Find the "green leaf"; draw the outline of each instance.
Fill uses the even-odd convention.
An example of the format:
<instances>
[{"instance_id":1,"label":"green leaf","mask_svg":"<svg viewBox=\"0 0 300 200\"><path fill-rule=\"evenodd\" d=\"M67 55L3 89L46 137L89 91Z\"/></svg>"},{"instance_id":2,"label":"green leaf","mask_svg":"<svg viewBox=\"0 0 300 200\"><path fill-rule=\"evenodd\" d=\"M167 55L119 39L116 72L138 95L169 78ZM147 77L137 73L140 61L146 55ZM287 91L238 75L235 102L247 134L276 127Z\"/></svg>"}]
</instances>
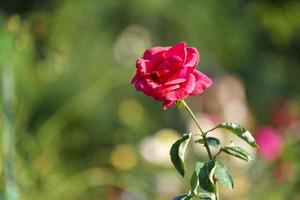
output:
<instances>
[{"instance_id":1,"label":"green leaf","mask_svg":"<svg viewBox=\"0 0 300 200\"><path fill-rule=\"evenodd\" d=\"M230 132L236 135L245 141L253 147L258 147L256 142L254 138L251 133L239 125L240 124L228 122L224 122L215 127L218 128L222 128L229 131Z\"/></svg>"},{"instance_id":2,"label":"green leaf","mask_svg":"<svg viewBox=\"0 0 300 200\"><path fill-rule=\"evenodd\" d=\"M185 193L184 195L180 195L173 198L173 200L183 200L187 195Z\"/></svg>"},{"instance_id":3,"label":"green leaf","mask_svg":"<svg viewBox=\"0 0 300 200\"><path fill-rule=\"evenodd\" d=\"M184 177L185 171L184 160L184 156L187 146L188 143L191 137L191 134L184 134L182 138L176 141L172 146L170 152L171 161L178 172Z\"/></svg>"},{"instance_id":4,"label":"green leaf","mask_svg":"<svg viewBox=\"0 0 300 200\"><path fill-rule=\"evenodd\" d=\"M194 197L188 194L183 194L185 195L180 195L173 198L173 200L189 200L193 198Z\"/></svg>"},{"instance_id":5,"label":"green leaf","mask_svg":"<svg viewBox=\"0 0 300 200\"><path fill-rule=\"evenodd\" d=\"M220 144L221 144L219 140L217 138L211 137L207 137L206 140L207 144L215 148L220 148ZM198 139L200 140L196 140L195 143L204 144L204 139Z\"/></svg>"},{"instance_id":6,"label":"green leaf","mask_svg":"<svg viewBox=\"0 0 300 200\"><path fill-rule=\"evenodd\" d=\"M211 193L198 193L197 196L199 199L204 200L214 200L215 199L215 195Z\"/></svg>"},{"instance_id":7,"label":"green leaf","mask_svg":"<svg viewBox=\"0 0 300 200\"><path fill-rule=\"evenodd\" d=\"M216 187L213 179L216 166L214 160L210 160L212 161L205 162L203 166L201 168L199 174L199 184L201 188L209 192L214 192L216 191Z\"/></svg>"},{"instance_id":8,"label":"green leaf","mask_svg":"<svg viewBox=\"0 0 300 200\"><path fill-rule=\"evenodd\" d=\"M226 167L221 163L217 161L216 160L216 165L215 176L219 182L220 182L226 187L231 190L233 189L234 185L233 180Z\"/></svg>"},{"instance_id":9,"label":"green leaf","mask_svg":"<svg viewBox=\"0 0 300 200\"><path fill-rule=\"evenodd\" d=\"M189 200L193 199L193 196L189 195L185 197L184 200Z\"/></svg>"},{"instance_id":10,"label":"green leaf","mask_svg":"<svg viewBox=\"0 0 300 200\"><path fill-rule=\"evenodd\" d=\"M191 188L191 190L193 194L196 194L197 193L197 189L199 185L199 180L197 172L195 171L192 176L191 179L191 184L190 182Z\"/></svg>"},{"instance_id":11,"label":"green leaf","mask_svg":"<svg viewBox=\"0 0 300 200\"><path fill-rule=\"evenodd\" d=\"M197 189L199 185L199 176L200 170L204 165L205 164L201 162L197 162L195 166L195 170L192 176L191 181L191 190L193 194L197 194Z\"/></svg>"},{"instance_id":12,"label":"green leaf","mask_svg":"<svg viewBox=\"0 0 300 200\"><path fill-rule=\"evenodd\" d=\"M248 161L252 160L251 157L251 155L245 150L240 147L234 146L232 147L224 147L223 146L222 151L230 155L234 156L243 160Z\"/></svg>"},{"instance_id":13,"label":"green leaf","mask_svg":"<svg viewBox=\"0 0 300 200\"><path fill-rule=\"evenodd\" d=\"M189 194L185 194L174 197L173 200L193 200L191 199L195 200L197 199L204 200L215 200L215 195L212 193L204 193L200 192L202 193L191 194L191 192L187 193Z\"/></svg>"}]
</instances>

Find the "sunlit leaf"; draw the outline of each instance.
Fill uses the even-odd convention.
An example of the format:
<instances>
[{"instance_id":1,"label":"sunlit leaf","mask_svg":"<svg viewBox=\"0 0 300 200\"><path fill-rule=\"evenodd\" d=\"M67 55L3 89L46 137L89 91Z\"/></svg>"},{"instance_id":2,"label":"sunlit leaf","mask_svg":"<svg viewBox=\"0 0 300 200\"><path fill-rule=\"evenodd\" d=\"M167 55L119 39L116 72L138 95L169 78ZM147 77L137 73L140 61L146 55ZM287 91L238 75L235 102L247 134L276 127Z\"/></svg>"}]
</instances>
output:
<instances>
[{"instance_id":1,"label":"sunlit leaf","mask_svg":"<svg viewBox=\"0 0 300 200\"><path fill-rule=\"evenodd\" d=\"M215 128L222 128L229 131L229 132L234 134L236 135L245 141L253 147L258 147L256 142L254 138L251 133L244 128L239 125L240 124L229 122L224 122L220 124Z\"/></svg>"},{"instance_id":2,"label":"sunlit leaf","mask_svg":"<svg viewBox=\"0 0 300 200\"><path fill-rule=\"evenodd\" d=\"M176 141L172 146L170 152L171 161L178 172L184 177L185 172L184 159L184 155L191 136L191 134L184 134L182 138Z\"/></svg>"},{"instance_id":3,"label":"sunlit leaf","mask_svg":"<svg viewBox=\"0 0 300 200\"><path fill-rule=\"evenodd\" d=\"M234 185L233 180L226 167L221 163L217 161L216 160L216 165L215 176L219 182L223 184L226 187L231 190L233 189Z\"/></svg>"},{"instance_id":4,"label":"sunlit leaf","mask_svg":"<svg viewBox=\"0 0 300 200\"><path fill-rule=\"evenodd\" d=\"M183 194L185 195L180 195L173 198L173 200L190 200L194 197L188 194Z\"/></svg>"},{"instance_id":5,"label":"sunlit leaf","mask_svg":"<svg viewBox=\"0 0 300 200\"><path fill-rule=\"evenodd\" d=\"M214 192L216 191L216 187L213 178L216 166L214 160L210 160L212 161L205 162L203 166L201 168L199 174L199 184L201 188L209 192Z\"/></svg>"},{"instance_id":6,"label":"sunlit leaf","mask_svg":"<svg viewBox=\"0 0 300 200\"><path fill-rule=\"evenodd\" d=\"M199 176L200 170L204 165L205 164L201 162L197 162L195 166L195 170L192 176L191 181L191 190L193 194L197 194L197 189L199 185Z\"/></svg>"},{"instance_id":7,"label":"sunlit leaf","mask_svg":"<svg viewBox=\"0 0 300 200\"><path fill-rule=\"evenodd\" d=\"M199 199L204 200L215 200L215 195L212 193L198 193L197 196Z\"/></svg>"},{"instance_id":8,"label":"sunlit leaf","mask_svg":"<svg viewBox=\"0 0 300 200\"><path fill-rule=\"evenodd\" d=\"M232 146L234 147L226 147L222 148L222 151L228 154L236 157L246 161L250 161L251 159L251 155L245 150L240 147Z\"/></svg>"},{"instance_id":9,"label":"sunlit leaf","mask_svg":"<svg viewBox=\"0 0 300 200\"><path fill-rule=\"evenodd\" d=\"M215 148L220 148L220 144L221 144L219 140L217 138L211 137L207 137L206 140L207 144ZM195 143L204 144L204 139L198 139L200 140L196 140Z\"/></svg>"}]
</instances>

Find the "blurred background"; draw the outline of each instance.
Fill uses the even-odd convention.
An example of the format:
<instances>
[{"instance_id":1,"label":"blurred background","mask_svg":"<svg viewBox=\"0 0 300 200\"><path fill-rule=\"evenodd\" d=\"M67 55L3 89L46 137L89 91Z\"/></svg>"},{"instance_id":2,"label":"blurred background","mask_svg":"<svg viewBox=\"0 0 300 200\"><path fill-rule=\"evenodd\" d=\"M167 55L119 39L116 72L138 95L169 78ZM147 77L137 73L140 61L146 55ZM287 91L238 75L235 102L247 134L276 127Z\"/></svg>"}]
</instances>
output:
<instances>
[{"instance_id":1,"label":"blurred background","mask_svg":"<svg viewBox=\"0 0 300 200\"><path fill-rule=\"evenodd\" d=\"M110 1L86 0L82 1L66 0L0 0L0 74L1 78L0 139L0 199L49 200L97 199L122 200L167 200L189 189L189 180L195 161L207 159L202 147L191 144L187 157L188 173L183 180L171 165L168 154L171 144L183 133L195 130L195 126L184 112L175 108L163 111L160 103L135 91L130 83L135 71L135 60L140 57L145 49L154 46L170 46L180 41L186 41L188 45L200 49L201 61L198 69L207 74L214 80L214 85L202 95L188 98L191 107L195 111L204 129L208 129L222 121L230 121L239 123L254 133L260 146L258 153L242 142L222 132L210 133L222 139L223 144L233 141L249 149L255 160L249 164L226 156L220 158L228 167L235 181L235 189L229 192L221 186L222 199L247 200L257 199L270 200L300 199L300 36L300 2L295 0L231 0L225 1L185 0L122 0Z\"/></svg>"}]
</instances>

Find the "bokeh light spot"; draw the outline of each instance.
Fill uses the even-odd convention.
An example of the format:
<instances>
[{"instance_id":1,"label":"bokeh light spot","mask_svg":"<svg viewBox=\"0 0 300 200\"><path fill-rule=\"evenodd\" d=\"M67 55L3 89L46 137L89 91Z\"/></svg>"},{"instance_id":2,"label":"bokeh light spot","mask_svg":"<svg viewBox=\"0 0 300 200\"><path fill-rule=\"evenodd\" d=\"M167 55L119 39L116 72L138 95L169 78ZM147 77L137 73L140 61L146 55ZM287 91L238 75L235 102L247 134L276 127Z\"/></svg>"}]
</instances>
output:
<instances>
[{"instance_id":1,"label":"bokeh light spot","mask_svg":"<svg viewBox=\"0 0 300 200\"><path fill-rule=\"evenodd\" d=\"M144 138L140 144L140 152L143 158L147 161L154 164L167 166L171 166L171 163L169 157L169 152L172 145L179 137L179 133L176 130L164 128L159 130L152 136L151 136Z\"/></svg>"},{"instance_id":2,"label":"bokeh light spot","mask_svg":"<svg viewBox=\"0 0 300 200\"><path fill-rule=\"evenodd\" d=\"M112 151L111 156L111 163L116 169L123 170L129 170L135 167L137 163L137 159L133 148L131 146L127 145L119 145Z\"/></svg>"},{"instance_id":3,"label":"bokeh light spot","mask_svg":"<svg viewBox=\"0 0 300 200\"><path fill-rule=\"evenodd\" d=\"M125 124L129 126L135 126L139 124L143 120L144 114L144 109L140 102L133 98L129 98L122 101L119 105L118 114L121 121Z\"/></svg>"}]
</instances>

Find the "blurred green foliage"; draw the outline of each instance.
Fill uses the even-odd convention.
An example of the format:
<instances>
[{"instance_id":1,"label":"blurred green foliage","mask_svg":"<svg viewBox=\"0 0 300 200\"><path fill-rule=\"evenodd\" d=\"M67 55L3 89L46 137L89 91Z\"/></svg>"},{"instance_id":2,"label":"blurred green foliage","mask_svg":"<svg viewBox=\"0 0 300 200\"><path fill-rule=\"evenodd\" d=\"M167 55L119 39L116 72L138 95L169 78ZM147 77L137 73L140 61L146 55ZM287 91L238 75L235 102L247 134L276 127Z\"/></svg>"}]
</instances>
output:
<instances>
[{"instance_id":1,"label":"blurred green foliage","mask_svg":"<svg viewBox=\"0 0 300 200\"><path fill-rule=\"evenodd\" d=\"M130 84L131 78L135 71L135 59L143 54L143 50L152 46L168 46L180 41L186 41L188 45L197 47L201 54L201 63L199 69L216 78L225 73L235 74L244 81L251 110L254 114L257 124L270 123L270 106L274 101L283 99L293 103L295 111L299 113L300 87L299 81L300 69L300 5L299 1L260 1L234 0L224 1L187 0L154 0L150 1L138 0L103 1L91 0L79 1L69 0L59 1L49 0L41 1L35 0L17 1L5 0L0 5L0 71L2 78L5 68L12 68L15 85L13 89L14 132L16 139L16 152L14 161L16 181L21 199L113 199L171 199L157 192L156 179L157 171L164 171L172 174L175 170L147 163L139 155L139 143L146 136L168 126L183 133L186 125L175 108L163 112L159 103L136 92ZM294 175L297 179L274 193L273 184L267 177L252 182L263 182L257 189L253 189L253 198L262 199L296 199L299 188L300 173L298 157L290 152L300 152L298 140L287 151L285 159L297 163ZM0 167L1 173L0 186L3 197L5 192L5 178L4 167ZM3 121L5 113L1 107L0 128L6 127ZM130 191L129 197L119 197L123 190ZM6 154L0 150L2 158Z\"/></svg>"}]
</instances>

